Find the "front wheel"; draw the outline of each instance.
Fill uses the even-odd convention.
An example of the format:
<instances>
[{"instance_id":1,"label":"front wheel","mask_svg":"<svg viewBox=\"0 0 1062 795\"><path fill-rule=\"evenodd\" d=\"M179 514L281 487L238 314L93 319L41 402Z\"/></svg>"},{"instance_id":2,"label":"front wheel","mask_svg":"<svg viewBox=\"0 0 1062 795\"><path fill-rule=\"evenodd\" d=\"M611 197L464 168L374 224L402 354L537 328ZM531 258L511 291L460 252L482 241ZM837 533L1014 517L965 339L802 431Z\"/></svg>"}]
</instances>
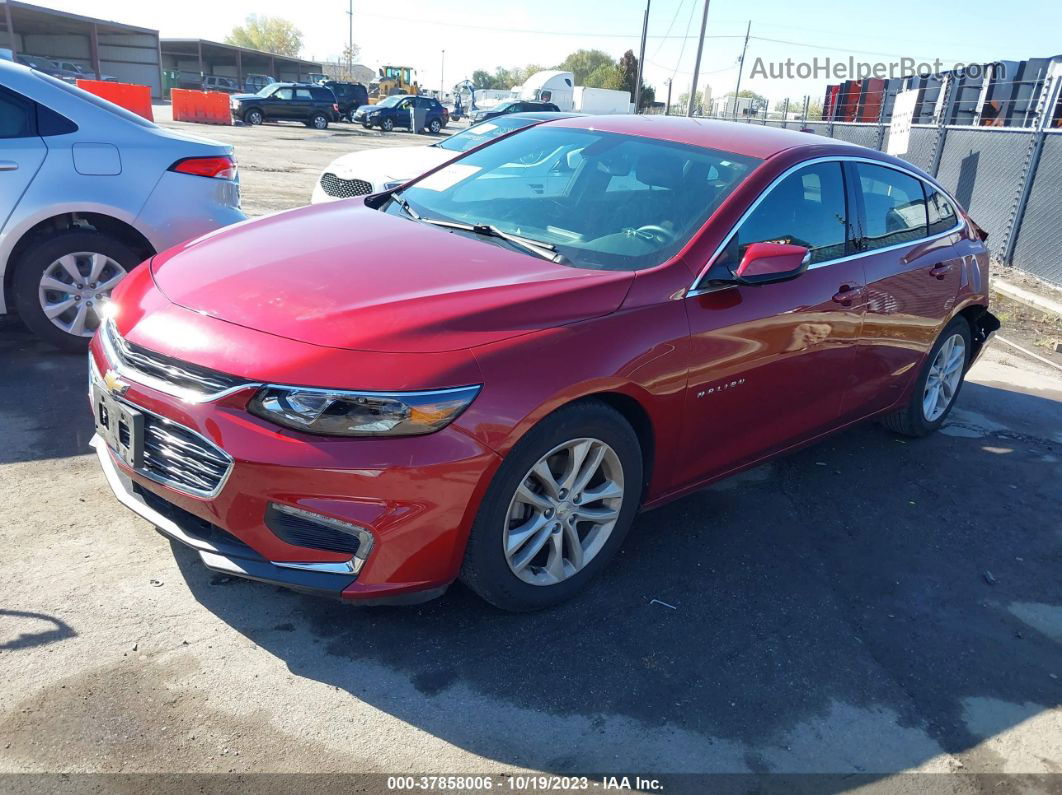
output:
<instances>
[{"instance_id":1,"label":"front wheel","mask_svg":"<svg viewBox=\"0 0 1062 795\"><path fill-rule=\"evenodd\" d=\"M14 297L18 312L24 323L39 336L58 347L75 351L83 350L101 322L102 308L111 291L141 259L136 252L121 241L95 231L71 230L47 238L24 254L17 265L14 280Z\"/></svg>"},{"instance_id":2,"label":"front wheel","mask_svg":"<svg viewBox=\"0 0 1062 795\"><path fill-rule=\"evenodd\" d=\"M971 333L969 325L965 319L960 317L952 321L940 335L927 357L917 380L910 400L904 408L882 418L883 424L890 429L903 435L914 437L926 437L941 427L952 409L962 386L970 358L971 344Z\"/></svg>"},{"instance_id":3,"label":"front wheel","mask_svg":"<svg viewBox=\"0 0 1062 795\"><path fill-rule=\"evenodd\" d=\"M637 436L622 415L602 402L588 401L560 409L538 424L512 449L494 477L471 530L461 574L462 580L488 602L507 611L528 611L548 607L569 599L608 564L629 530L640 502L643 480L642 454Z\"/></svg>"},{"instance_id":4,"label":"front wheel","mask_svg":"<svg viewBox=\"0 0 1062 795\"><path fill-rule=\"evenodd\" d=\"M381 129L386 132L391 132L394 128L394 121L390 118L384 118L380 124Z\"/></svg>"},{"instance_id":5,"label":"front wheel","mask_svg":"<svg viewBox=\"0 0 1062 795\"><path fill-rule=\"evenodd\" d=\"M249 110L244 116L244 121L253 126L261 125L263 122L263 116L260 110Z\"/></svg>"}]
</instances>

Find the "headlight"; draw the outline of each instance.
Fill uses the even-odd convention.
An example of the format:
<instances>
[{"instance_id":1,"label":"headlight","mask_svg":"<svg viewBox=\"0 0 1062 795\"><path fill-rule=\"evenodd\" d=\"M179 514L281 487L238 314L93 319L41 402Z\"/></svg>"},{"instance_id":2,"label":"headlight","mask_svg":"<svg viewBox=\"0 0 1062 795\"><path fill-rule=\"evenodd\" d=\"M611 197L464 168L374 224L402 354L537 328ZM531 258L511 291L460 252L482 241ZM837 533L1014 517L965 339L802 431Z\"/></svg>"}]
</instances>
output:
<instances>
[{"instance_id":1,"label":"headlight","mask_svg":"<svg viewBox=\"0 0 1062 795\"><path fill-rule=\"evenodd\" d=\"M252 414L286 427L310 433L334 436L402 436L428 434L441 429L458 417L481 390L479 385L432 391L395 393L357 392L293 387L269 386L261 388L247 407Z\"/></svg>"}]
</instances>

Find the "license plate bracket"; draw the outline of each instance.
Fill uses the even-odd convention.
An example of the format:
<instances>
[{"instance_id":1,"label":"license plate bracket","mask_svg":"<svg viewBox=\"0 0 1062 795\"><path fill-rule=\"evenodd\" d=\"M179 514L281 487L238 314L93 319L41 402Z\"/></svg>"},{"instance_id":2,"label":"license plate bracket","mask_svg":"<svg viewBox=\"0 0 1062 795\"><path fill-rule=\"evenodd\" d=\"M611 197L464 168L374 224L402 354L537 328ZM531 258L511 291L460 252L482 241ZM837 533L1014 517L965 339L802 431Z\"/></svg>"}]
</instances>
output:
<instances>
[{"instance_id":1,"label":"license plate bracket","mask_svg":"<svg viewBox=\"0 0 1062 795\"><path fill-rule=\"evenodd\" d=\"M144 418L143 413L117 400L94 384L92 404L96 431L104 440L110 449L116 454L130 467L135 469L142 467L143 457Z\"/></svg>"}]
</instances>

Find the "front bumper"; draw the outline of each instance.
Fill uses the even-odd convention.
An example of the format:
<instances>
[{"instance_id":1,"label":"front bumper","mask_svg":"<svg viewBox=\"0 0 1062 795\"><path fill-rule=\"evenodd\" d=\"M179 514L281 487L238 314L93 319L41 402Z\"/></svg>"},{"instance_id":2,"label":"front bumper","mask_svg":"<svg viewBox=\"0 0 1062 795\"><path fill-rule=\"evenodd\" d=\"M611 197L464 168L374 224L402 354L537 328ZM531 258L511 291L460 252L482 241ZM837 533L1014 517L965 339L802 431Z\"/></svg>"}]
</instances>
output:
<instances>
[{"instance_id":1,"label":"front bumper","mask_svg":"<svg viewBox=\"0 0 1062 795\"><path fill-rule=\"evenodd\" d=\"M156 493L138 484L116 464L106 445L98 435L91 442L108 483L119 502L150 523L164 535L197 551L202 561L209 569L235 576L278 585L313 594L338 598L356 580L356 574L348 564L319 564L318 568L294 567L290 564L276 563L268 560L235 537L171 503Z\"/></svg>"},{"instance_id":2,"label":"front bumper","mask_svg":"<svg viewBox=\"0 0 1062 795\"><path fill-rule=\"evenodd\" d=\"M210 492L192 493L141 464L134 467L111 450L101 436L93 440L100 464L117 499L173 539L196 550L207 567L229 574L363 603L415 603L439 596L457 575L469 527L482 492L498 462L496 455L453 427L426 436L389 439L328 439L295 435L248 415L244 407L255 388L244 389L219 399L198 403L182 400L136 380L136 372L117 372L128 388L115 399L164 422L176 424L225 453L232 463L222 482ZM363 528L373 539L364 561L324 546L308 546L273 529L266 518L272 506L280 506ZM97 336L90 349L97 389L111 366Z\"/></svg>"}]
</instances>

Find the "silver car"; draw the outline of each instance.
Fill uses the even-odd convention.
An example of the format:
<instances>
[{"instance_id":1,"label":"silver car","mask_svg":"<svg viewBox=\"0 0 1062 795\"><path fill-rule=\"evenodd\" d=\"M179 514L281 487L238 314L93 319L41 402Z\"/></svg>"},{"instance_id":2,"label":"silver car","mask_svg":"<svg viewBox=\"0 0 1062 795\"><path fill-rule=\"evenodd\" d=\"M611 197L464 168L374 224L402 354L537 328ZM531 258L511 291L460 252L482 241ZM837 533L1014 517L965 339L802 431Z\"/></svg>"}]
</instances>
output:
<instances>
[{"instance_id":1,"label":"silver car","mask_svg":"<svg viewBox=\"0 0 1062 795\"><path fill-rule=\"evenodd\" d=\"M0 314L15 310L29 328L61 348L82 349L99 324L101 302L128 271L158 251L246 218L241 211L237 169L231 147L170 132L113 104L24 65L0 60L0 274L4 290L0 294Z\"/></svg>"}]
</instances>

